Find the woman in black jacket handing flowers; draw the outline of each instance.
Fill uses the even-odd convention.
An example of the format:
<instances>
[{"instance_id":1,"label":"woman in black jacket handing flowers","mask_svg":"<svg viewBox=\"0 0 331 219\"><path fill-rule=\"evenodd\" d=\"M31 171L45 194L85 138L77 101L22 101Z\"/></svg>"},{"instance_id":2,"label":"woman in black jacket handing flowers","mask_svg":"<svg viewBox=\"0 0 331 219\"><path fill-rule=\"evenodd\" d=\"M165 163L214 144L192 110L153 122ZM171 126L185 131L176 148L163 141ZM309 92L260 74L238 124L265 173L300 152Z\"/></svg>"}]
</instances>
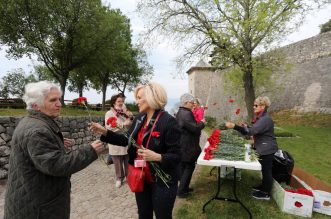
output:
<instances>
[{"instance_id":1,"label":"woman in black jacket handing flowers","mask_svg":"<svg viewBox=\"0 0 331 219\"><path fill-rule=\"evenodd\" d=\"M146 179L145 177L144 187L142 192L135 192L136 202L137 202L139 218L144 219L152 219L154 212L157 219L167 219L172 218L172 212L177 192L178 170L178 166L180 159L180 150L179 146L180 134L176 120L173 117L163 110L167 102L167 98L166 93L163 87L156 83L150 83L138 86L135 90L135 96L139 109L140 114L135 117L131 127L126 134L119 134L106 129L98 123L92 123L89 130L102 135L100 139L105 142L122 146L129 146L128 152L130 165L143 165L148 164L144 168Z\"/></svg>"},{"instance_id":2,"label":"woman in black jacket handing flowers","mask_svg":"<svg viewBox=\"0 0 331 219\"><path fill-rule=\"evenodd\" d=\"M272 172L272 166L274 157L274 153L277 152L278 148L276 140L274 133L274 125L273 121L267 112L268 107L270 106L270 102L269 98L265 96L266 97L257 97L254 102L254 108L255 116L252 122L253 123L251 127L245 126L240 126L230 122L225 123L227 128L232 128L240 132L245 135L253 136L254 142L254 146L256 150L259 155L259 161L262 167L262 184L253 188L252 196L257 199L266 200L270 200L270 193L272 186L273 181Z\"/></svg>"}]
</instances>

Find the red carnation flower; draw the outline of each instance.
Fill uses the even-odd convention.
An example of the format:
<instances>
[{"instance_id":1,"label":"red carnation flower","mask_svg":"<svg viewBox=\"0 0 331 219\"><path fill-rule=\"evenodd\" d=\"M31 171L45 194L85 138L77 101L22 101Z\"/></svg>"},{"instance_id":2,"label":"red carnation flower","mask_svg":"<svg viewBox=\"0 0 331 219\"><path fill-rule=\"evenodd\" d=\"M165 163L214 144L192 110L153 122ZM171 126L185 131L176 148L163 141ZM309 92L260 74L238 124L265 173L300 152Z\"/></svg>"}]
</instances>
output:
<instances>
[{"instance_id":1,"label":"red carnation flower","mask_svg":"<svg viewBox=\"0 0 331 219\"><path fill-rule=\"evenodd\" d=\"M229 103L233 103L235 101L233 99L229 99L228 101Z\"/></svg>"},{"instance_id":2,"label":"red carnation flower","mask_svg":"<svg viewBox=\"0 0 331 219\"><path fill-rule=\"evenodd\" d=\"M117 122L117 118L115 117L110 117L110 119L109 117L106 123L106 124L111 126L111 128L116 128Z\"/></svg>"},{"instance_id":3,"label":"red carnation flower","mask_svg":"<svg viewBox=\"0 0 331 219\"><path fill-rule=\"evenodd\" d=\"M208 106L204 106L204 109L207 110L208 108Z\"/></svg>"},{"instance_id":4,"label":"red carnation flower","mask_svg":"<svg viewBox=\"0 0 331 219\"><path fill-rule=\"evenodd\" d=\"M156 137L156 138L160 137L160 132L155 131L154 130L151 134L152 137Z\"/></svg>"},{"instance_id":5,"label":"red carnation flower","mask_svg":"<svg viewBox=\"0 0 331 219\"><path fill-rule=\"evenodd\" d=\"M78 104L82 104L80 103L85 104L86 101L87 103L87 98L85 97L79 97L77 101Z\"/></svg>"},{"instance_id":6,"label":"red carnation flower","mask_svg":"<svg viewBox=\"0 0 331 219\"><path fill-rule=\"evenodd\" d=\"M235 113L237 116L240 112L240 108L237 108L235 112Z\"/></svg>"}]
</instances>

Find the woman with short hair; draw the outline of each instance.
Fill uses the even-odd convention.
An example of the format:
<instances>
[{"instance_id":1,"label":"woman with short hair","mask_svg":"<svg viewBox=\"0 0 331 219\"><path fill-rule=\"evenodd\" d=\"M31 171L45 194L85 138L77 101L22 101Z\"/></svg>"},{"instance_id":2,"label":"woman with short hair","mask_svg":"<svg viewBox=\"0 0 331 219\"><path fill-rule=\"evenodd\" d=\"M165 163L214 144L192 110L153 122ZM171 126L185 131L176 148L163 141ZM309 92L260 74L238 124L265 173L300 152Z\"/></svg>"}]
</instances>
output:
<instances>
[{"instance_id":1,"label":"woman with short hair","mask_svg":"<svg viewBox=\"0 0 331 219\"><path fill-rule=\"evenodd\" d=\"M189 195L193 188L189 188L190 182L195 168L195 164L201 152L201 148L199 144L200 137L201 131L205 126L203 120L197 123L194 117L192 110L194 102L194 97L190 94L186 93L180 97L180 101L181 105L176 115L176 119L179 125L181 132L181 138L180 142L182 154L180 167L181 169L181 175L180 182L177 194L179 198L185 198Z\"/></svg>"},{"instance_id":2,"label":"woman with short hair","mask_svg":"<svg viewBox=\"0 0 331 219\"><path fill-rule=\"evenodd\" d=\"M269 115L267 111L271 103L268 97L264 96L260 96L255 99L254 106L253 104L255 116L252 122L252 126L240 126L235 124L231 122L226 122L226 127L236 130L245 135L253 136L254 141L253 145L257 152L259 156L259 162L261 163L262 171L262 184L253 188L252 196L257 199L264 200L269 200L273 181L272 172L272 166L274 157L274 153L277 152L278 148L274 132L274 125L273 121Z\"/></svg>"},{"instance_id":3,"label":"woman with short hair","mask_svg":"<svg viewBox=\"0 0 331 219\"><path fill-rule=\"evenodd\" d=\"M125 131L129 128L132 123L130 117L133 114L126 109L127 108L123 109L124 103L124 99L122 94L116 94L111 97L110 102L111 107L109 111L106 112L105 117L105 124L106 128L115 132L122 132L118 127L111 128L111 124L107 124L107 120L112 117L116 118L118 126L122 127ZM109 155L113 161L115 169L116 181L115 185L118 189L122 184L127 175L128 163L129 158L127 152L127 147L118 146L116 145L108 144L109 151Z\"/></svg>"},{"instance_id":4,"label":"woman with short hair","mask_svg":"<svg viewBox=\"0 0 331 219\"><path fill-rule=\"evenodd\" d=\"M180 150L179 145L180 135L176 119L163 110L167 102L167 96L163 87L157 83L150 82L150 83L136 87L134 94L139 110L140 114L136 116L128 133L130 137L134 139L138 145L144 146L144 149L138 149L132 146L128 138L121 134L106 129L98 123L92 123L90 129L94 132L102 135L100 139L105 142L118 145L125 146L129 145L128 153L129 155L129 164L134 165L135 158L141 161L154 162L167 174L171 176L171 180L168 183L169 189L153 170L153 168L144 168L146 175L150 176L145 179L143 192L136 192L135 194L139 217L141 219L152 219L154 212L157 219L168 219L172 218L172 212L177 192L178 170L178 166L180 159Z\"/></svg>"}]
</instances>

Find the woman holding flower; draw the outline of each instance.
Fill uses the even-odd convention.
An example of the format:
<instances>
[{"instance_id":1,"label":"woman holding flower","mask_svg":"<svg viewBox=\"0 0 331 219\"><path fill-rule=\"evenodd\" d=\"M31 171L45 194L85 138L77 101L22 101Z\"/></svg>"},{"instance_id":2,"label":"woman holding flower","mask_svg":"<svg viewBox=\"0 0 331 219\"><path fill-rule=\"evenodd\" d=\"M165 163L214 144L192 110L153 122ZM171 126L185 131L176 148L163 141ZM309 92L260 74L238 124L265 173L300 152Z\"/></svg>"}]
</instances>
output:
<instances>
[{"instance_id":1,"label":"woman holding flower","mask_svg":"<svg viewBox=\"0 0 331 219\"><path fill-rule=\"evenodd\" d=\"M265 97L257 97L254 102L254 108L255 116L250 127L245 125L241 126L235 124L230 122L226 122L226 128L232 128L238 131L243 134L253 136L254 142L254 146L256 150L259 155L259 161L262 167L262 184L256 187L253 187L253 192L252 196L257 199L266 200L270 200L270 193L272 186L273 181L272 172L272 166L274 157L274 153L277 152L278 148L274 132L274 125L273 121L266 111L270 105L270 101L268 97L264 96Z\"/></svg>"},{"instance_id":2,"label":"woman holding flower","mask_svg":"<svg viewBox=\"0 0 331 219\"><path fill-rule=\"evenodd\" d=\"M130 118L131 112L130 115L127 109L123 110L124 103L124 99L122 94L112 95L110 102L111 107L109 111L106 112L105 117L106 124L106 128L115 132L121 132L120 128L112 128L111 125L107 122L109 118L114 117L116 118L117 124L119 127L123 127L125 130L129 128L132 123ZM118 188L121 186L124 179L127 175L128 163L128 159L129 159L127 151L128 148L126 147L108 144L109 154L112 158L114 165L115 169L116 181L116 187Z\"/></svg>"},{"instance_id":3,"label":"woman holding flower","mask_svg":"<svg viewBox=\"0 0 331 219\"><path fill-rule=\"evenodd\" d=\"M134 166L135 160L144 161L148 164L143 168L146 173L146 178L143 191L135 193L138 210L139 218L144 219L153 219L153 210L157 219L162 218L167 219L172 218L172 212L177 192L178 170L178 165L180 161L180 150L179 146L180 134L176 119L163 110L167 102L167 96L163 87L156 83L151 82L145 85L141 85L136 88L134 93L139 109L140 114L136 116L131 127L127 133L129 136L107 130L101 125L93 122L90 129L97 134L102 134L100 139L105 142L118 145L125 146L129 145L128 154L129 152L129 164ZM160 170L170 176L166 182L155 170ZM144 147L138 149L135 145L141 145ZM160 169L154 168L156 164Z\"/></svg>"}]
</instances>

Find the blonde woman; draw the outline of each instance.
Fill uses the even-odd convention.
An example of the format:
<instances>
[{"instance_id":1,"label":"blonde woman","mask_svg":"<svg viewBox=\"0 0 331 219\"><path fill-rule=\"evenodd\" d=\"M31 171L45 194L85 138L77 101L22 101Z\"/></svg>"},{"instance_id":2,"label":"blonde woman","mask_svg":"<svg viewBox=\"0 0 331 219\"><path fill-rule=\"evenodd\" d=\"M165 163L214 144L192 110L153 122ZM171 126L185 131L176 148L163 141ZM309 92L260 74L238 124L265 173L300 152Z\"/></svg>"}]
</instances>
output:
<instances>
[{"instance_id":1,"label":"blonde woman","mask_svg":"<svg viewBox=\"0 0 331 219\"><path fill-rule=\"evenodd\" d=\"M268 97L264 96L264 97L261 96L256 98L253 105L254 109L255 116L252 122L252 126L240 126L230 122L225 123L227 128L232 128L240 132L245 135L253 136L254 142L254 146L256 150L259 155L259 161L262 167L262 184L253 188L252 196L257 199L264 200L270 200L270 193L272 186L273 181L272 172L272 166L274 157L274 153L277 152L278 148L274 132L274 125L273 121L269 115L268 115L267 111L271 103Z\"/></svg>"},{"instance_id":2,"label":"blonde woman","mask_svg":"<svg viewBox=\"0 0 331 219\"><path fill-rule=\"evenodd\" d=\"M144 168L146 175L152 176L145 179L143 192L136 192L135 194L139 217L141 219L153 219L153 211L156 218L168 219L172 218L172 212L176 196L177 190L178 175L180 159L180 148L179 144L180 138L180 132L175 118L166 112L164 108L167 102L167 96L163 87L157 83L151 82L145 85L141 85L136 88L134 93L137 105L138 105L140 114L136 116L131 127L128 132L132 138L136 141L138 145L143 145L146 149L138 149L129 145L129 160L129 164L133 165L136 158L141 159L148 162L152 161L158 164L163 171L171 176L171 180L168 182L169 188L163 182L154 172L153 168ZM125 146L129 144L129 140L123 135L106 129L98 123L92 123L90 129L95 133L102 135L100 139L105 142L118 145Z\"/></svg>"}]
</instances>

